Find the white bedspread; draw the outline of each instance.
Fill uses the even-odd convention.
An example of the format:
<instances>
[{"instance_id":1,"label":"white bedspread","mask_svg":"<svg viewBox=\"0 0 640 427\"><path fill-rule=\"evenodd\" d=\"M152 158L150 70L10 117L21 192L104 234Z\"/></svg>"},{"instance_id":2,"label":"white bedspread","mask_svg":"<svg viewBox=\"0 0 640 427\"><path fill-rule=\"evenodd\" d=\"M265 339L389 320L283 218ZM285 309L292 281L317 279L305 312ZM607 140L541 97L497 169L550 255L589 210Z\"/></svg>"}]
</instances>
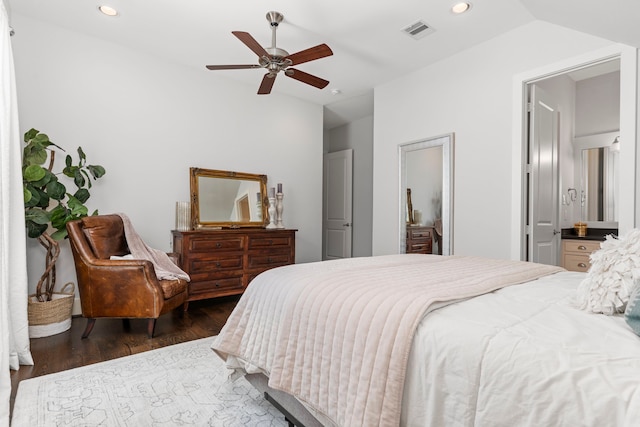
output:
<instances>
[{"instance_id":1,"label":"white bedspread","mask_svg":"<svg viewBox=\"0 0 640 427\"><path fill-rule=\"evenodd\" d=\"M416 332L407 368L401 426L510 426L640 426L640 340L621 318L588 313L575 308L575 291L585 273L562 272L522 285L517 285L441 308L426 315Z\"/></svg>"},{"instance_id":2,"label":"white bedspread","mask_svg":"<svg viewBox=\"0 0 640 427\"><path fill-rule=\"evenodd\" d=\"M553 273L562 269L537 264L472 257L448 257L417 255L393 255L389 256L295 265L264 272L249 288L230 317L212 347L224 357L235 356L269 374L269 386L293 394L343 426L398 426L406 365L414 331L428 308L434 303L470 297Z\"/></svg>"}]
</instances>

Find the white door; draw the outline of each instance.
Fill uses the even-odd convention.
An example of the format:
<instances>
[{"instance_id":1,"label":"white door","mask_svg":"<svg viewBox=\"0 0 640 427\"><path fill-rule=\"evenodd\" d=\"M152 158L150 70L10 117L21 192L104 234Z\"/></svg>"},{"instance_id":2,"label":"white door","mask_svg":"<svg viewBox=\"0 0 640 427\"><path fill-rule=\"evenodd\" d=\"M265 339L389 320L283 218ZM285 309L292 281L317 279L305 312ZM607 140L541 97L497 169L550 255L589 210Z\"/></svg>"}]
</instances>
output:
<instances>
[{"instance_id":1,"label":"white door","mask_svg":"<svg viewBox=\"0 0 640 427\"><path fill-rule=\"evenodd\" d=\"M323 227L323 260L343 258L350 258L352 254L352 186L353 150L350 149L326 154L324 158L324 174Z\"/></svg>"},{"instance_id":2,"label":"white door","mask_svg":"<svg viewBox=\"0 0 640 427\"><path fill-rule=\"evenodd\" d=\"M559 211L559 195L558 142L559 138L557 105L551 96L535 85L531 85L529 133L529 179L528 194L529 208L528 220L529 228L527 260L552 265L558 265L558 258L560 242Z\"/></svg>"}]
</instances>

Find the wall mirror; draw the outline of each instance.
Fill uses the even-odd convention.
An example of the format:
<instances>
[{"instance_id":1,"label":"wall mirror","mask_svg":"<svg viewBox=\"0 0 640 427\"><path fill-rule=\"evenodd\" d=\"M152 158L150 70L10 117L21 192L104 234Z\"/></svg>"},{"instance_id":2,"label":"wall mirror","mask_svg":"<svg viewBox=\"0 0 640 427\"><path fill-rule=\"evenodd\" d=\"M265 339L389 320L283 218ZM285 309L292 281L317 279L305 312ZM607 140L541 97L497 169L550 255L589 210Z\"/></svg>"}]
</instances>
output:
<instances>
[{"instance_id":1,"label":"wall mirror","mask_svg":"<svg viewBox=\"0 0 640 427\"><path fill-rule=\"evenodd\" d=\"M581 204L583 211L582 219L589 222L617 222L618 178L619 150L615 143L607 147L588 148L582 150L582 199Z\"/></svg>"},{"instance_id":2,"label":"wall mirror","mask_svg":"<svg viewBox=\"0 0 640 427\"><path fill-rule=\"evenodd\" d=\"M453 251L453 229L452 225L453 209L453 163L454 133L399 145L399 165L400 199L399 204L400 226L400 253L406 253L407 233L411 227L432 226L438 235L434 240L432 254L451 255Z\"/></svg>"},{"instance_id":3,"label":"wall mirror","mask_svg":"<svg viewBox=\"0 0 640 427\"><path fill-rule=\"evenodd\" d=\"M221 227L235 228L244 227L262 227L266 225L268 218L268 202L266 190L267 176L247 173L196 168L190 168L191 220L192 228Z\"/></svg>"},{"instance_id":4,"label":"wall mirror","mask_svg":"<svg viewBox=\"0 0 640 427\"><path fill-rule=\"evenodd\" d=\"M618 228L619 212L619 190L620 186L619 177L619 167L620 163L619 154L620 140L618 131L573 138L575 180L578 184L577 193L577 202L575 214L582 221L587 222L588 227L599 228Z\"/></svg>"}]
</instances>

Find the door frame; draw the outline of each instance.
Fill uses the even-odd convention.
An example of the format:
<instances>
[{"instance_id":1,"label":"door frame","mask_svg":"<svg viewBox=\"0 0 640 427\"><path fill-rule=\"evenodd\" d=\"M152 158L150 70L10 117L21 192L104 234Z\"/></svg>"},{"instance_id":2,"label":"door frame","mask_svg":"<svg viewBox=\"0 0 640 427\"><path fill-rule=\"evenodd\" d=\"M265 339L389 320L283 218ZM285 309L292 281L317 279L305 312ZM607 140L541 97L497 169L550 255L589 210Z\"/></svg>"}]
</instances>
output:
<instances>
[{"instance_id":1,"label":"door frame","mask_svg":"<svg viewBox=\"0 0 640 427\"><path fill-rule=\"evenodd\" d=\"M512 121L513 125L512 132L512 169L511 242L510 255L511 259L526 260L526 188L527 184L524 178L526 174L527 121L527 86L537 81L614 59L620 58L620 141L630 141L620 146L620 176L634 176L633 180L620 180L620 193L619 232L623 233L635 226L637 221L636 200L640 200L640 186L636 186L637 177L635 167L638 162L637 157L640 152L636 150L638 107L637 89L638 85L638 49L625 45L618 44L516 75L513 79Z\"/></svg>"}]
</instances>

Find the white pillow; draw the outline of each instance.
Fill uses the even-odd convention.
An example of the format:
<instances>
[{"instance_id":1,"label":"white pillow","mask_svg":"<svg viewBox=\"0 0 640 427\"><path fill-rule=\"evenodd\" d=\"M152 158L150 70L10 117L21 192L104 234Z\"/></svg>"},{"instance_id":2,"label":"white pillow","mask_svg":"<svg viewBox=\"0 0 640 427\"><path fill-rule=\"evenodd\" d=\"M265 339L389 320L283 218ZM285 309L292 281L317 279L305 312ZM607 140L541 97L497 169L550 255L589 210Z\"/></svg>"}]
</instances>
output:
<instances>
[{"instance_id":1,"label":"white pillow","mask_svg":"<svg viewBox=\"0 0 640 427\"><path fill-rule=\"evenodd\" d=\"M610 315L623 312L629 299L634 286L634 280L640 277L640 229L633 229L619 238L607 236L605 241L601 243L601 248L590 255L591 265L586 278L582 281L577 290L577 297L580 308L586 311Z\"/></svg>"},{"instance_id":2,"label":"white pillow","mask_svg":"<svg viewBox=\"0 0 640 427\"><path fill-rule=\"evenodd\" d=\"M118 256L114 255L110 256L110 260L125 260L134 259L132 254L127 254L123 256Z\"/></svg>"}]
</instances>

